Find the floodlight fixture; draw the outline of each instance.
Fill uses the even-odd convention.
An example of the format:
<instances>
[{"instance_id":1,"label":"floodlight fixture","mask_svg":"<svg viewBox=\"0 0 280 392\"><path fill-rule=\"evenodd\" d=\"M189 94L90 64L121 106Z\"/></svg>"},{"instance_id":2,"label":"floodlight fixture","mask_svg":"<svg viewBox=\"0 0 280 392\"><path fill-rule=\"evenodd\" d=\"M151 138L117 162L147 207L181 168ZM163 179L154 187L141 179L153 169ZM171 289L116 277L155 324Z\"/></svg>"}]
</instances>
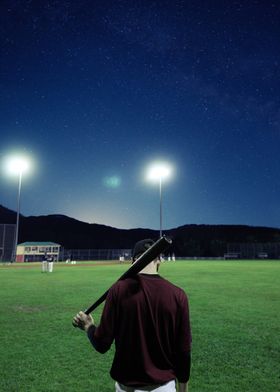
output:
<instances>
[{"instance_id":1,"label":"floodlight fixture","mask_svg":"<svg viewBox=\"0 0 280 392\"><path fill-rule=\"evenodd\" d=\"M162 236L162 182L170 178L173 170L172 166L168 163L163 161L157 161L150 165L147 171L147 180L155 182L158 182L159 186L159 206L160 212L159 210L160 220L160 228L159 233L161 238Z\"/></svg>"},{"instance_id":2,"label":"floodlight fixture","mask_svg":"<svg viewBox=\"0 0 280 392\"><path fill-rule=\"evenodd\" d=\"M165 162L156 162L149 167L147 175L147 179L153 181L162 181L171 177L172 169L171 165Z\"/></svg>"},{"instance_id":3,"label":"floodlight fixture","mask_svg":"<svg viewBox=\"0 0 280 392\"><path fill-rule=\"evenodd\" d=\"M11 175L15 175L22 176L22 174L26 173L30 169L31 165L30 159L28 157L21 155L15 155L8 157L5 162L5 165L7 173Z\"/></svg>"},{"instance_id":4,"label":"floodlight fixture","mask_svg":"<svg viewBox=\"0 0 280 392\"><path fill-rule=\"evenodd\" d=\"M7 157L5 161L5 170L9 175L18 176L18 182L17 203L17 207L16 226L16 230L13 250L12 261L16 261L16 254L18 241L19 227L20 204L22 181L23 174L27 173L31 166L31 162L28 157L24 155L19 154L17 155L12 155Z\"/></svg>"}]
</instances>

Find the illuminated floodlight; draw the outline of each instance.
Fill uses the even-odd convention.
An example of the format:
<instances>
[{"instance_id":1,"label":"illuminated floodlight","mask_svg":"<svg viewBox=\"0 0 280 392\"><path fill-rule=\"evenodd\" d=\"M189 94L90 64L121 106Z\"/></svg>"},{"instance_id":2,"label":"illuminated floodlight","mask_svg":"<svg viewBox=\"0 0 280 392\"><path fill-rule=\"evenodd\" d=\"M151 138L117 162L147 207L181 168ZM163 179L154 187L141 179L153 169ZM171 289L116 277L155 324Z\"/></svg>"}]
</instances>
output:
<instances>
[{"instance_id":1,"label":"illuminated floodlight","mask_svg":"<svg viewBox=\"0 0 280 392\"><path fill-rule=\"evenodd\" d=\"M19 227L20 207L21 189L22 183L22 179L23 175L29 171L31 167L31 160L26 156L19 154L14 154L7 157L4 162L4 168L5 172L9 175L17 176L18 180L17 204L16 228L13 251L12 261L16 261L16 256L18 240Z\"/></svg>"},{"instance_id":2,"label":"illuminated floodlight","mask_svg":"<svg viewBox=\"0 0 280 392\"><path fill-rule=\"evenodd\" d=\"M173 170L172 166L168 163L167 162L157 161L150 165L147 171L147 180L155 182L158 182L159 186L159 206L160 224L159 230L160 238L162 235L162 182L167 179L170 178Z\"/></svg>"},{"instance_id":3,"label":"illuminated floodlight","mask_svg":"<svg viewBox=\"0 0 280 392\"><path fill-rule=\"evenodd\" d=\"M147 179L153 181L161 181L170 178L170 177L172 173L172 166L165 162L156 162L149 167L147 174Z\"/></svg>"},{"instance_id":4,"label":"illuminated floodlight","mask_svg":"<svg viewBox=\"0 0 280 392\"><path fill-rule=\"evenodd\" d=\"M29 158L25 156L21 155L15 155L7 158L5 162L5 170L8 174L12 175L16 175L18 176L23 174L29 171L31 166L31 163Z\"/></svg>"}]
</instances>

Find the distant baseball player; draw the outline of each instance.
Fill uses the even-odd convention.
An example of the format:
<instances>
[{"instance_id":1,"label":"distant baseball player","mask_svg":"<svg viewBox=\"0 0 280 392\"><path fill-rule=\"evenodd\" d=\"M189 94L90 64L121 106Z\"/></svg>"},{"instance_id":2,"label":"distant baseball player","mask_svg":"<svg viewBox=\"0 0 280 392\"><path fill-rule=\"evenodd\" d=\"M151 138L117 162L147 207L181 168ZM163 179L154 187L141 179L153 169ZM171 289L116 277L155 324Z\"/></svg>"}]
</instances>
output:
<instances>
[{"instance_id":1,"label":"distant baseball player","mask_svg":"<svg viewBox=\"0 0 280 392\"><path fill-rule=\"evenodd\" d=\"M116 381L115 387L117 392L135 392L139 391L176 392L176 383L178 392L187 392L191 361L191 331L189 313L188 300L184 291L160 276L158 272L160 262L157 258L149 264L135 277L117 281L110 289L106 301L99 326L95 326L93 318L81 311L74 317L73 322L76 326L85 331L92 345L98 352L103 353L107 352L114 340L115 344L115 354L110 373L112 378ZM133 252L133 262L154 243L151 239L147 239L136 243Z\"/></svg>"},{"instance_id":2,"label":"distant baseball player","mask_svg":"<svg viewBox=\"0 0 280 392\"><path fill-rule=\"evenodd\" d=\"M48 257L47 253L45 253L42 259L42 272L48 272L48 268L47 263Z\"/></svg>"},{"instance_id":3,"label":"distant baseball player","mask_svg":"<svg viewBox=\"0 0 280 392\"><path fill-rule=\"evenodd\" d=\"M50 255L49 257L48 255L47 262L47 268L48 272L53 272L53 262L54 260L52 255Z\"/></svg>"}]
</instances>

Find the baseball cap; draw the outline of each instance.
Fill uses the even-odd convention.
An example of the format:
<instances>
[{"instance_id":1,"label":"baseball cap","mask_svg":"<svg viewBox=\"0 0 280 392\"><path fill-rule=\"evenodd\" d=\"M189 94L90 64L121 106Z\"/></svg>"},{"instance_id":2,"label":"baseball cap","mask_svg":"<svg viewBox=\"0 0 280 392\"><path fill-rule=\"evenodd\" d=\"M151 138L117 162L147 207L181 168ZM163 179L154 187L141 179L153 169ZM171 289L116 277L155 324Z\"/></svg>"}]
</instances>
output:
<instances>
[{"instance_id":1,"label":"baseball cap","mask_svg":"<svg viewBox=\"0 0 280 392\"><path fill-rule=\"evenodd\" d=\"M148 249L156 242L151 239L145 239L140 241L139 241L136 243L132 252L132 258L134 262L141 254L142 254Z\"/></svg>"}]
</instances>

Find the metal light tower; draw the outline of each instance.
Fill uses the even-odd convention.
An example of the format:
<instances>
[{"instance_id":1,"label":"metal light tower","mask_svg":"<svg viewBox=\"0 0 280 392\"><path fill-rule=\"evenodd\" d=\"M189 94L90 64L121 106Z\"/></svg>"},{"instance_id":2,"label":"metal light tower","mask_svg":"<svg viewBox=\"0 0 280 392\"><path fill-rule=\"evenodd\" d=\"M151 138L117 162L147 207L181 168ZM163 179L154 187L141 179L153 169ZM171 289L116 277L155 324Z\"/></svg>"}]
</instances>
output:
<instances>
[{"instance_id":1,"label":"metal light tower","mask_svg":"<svg viewBox=\"0 0 280 392\"><path fill-rule=\"evenodd\" d=\"M148 180L155 181L159 183L159 204L160 226L160 238L162 235L162 227L163 229L162 220L162 182L168 178L169 178L172 172L172 168L171 167L168 163L164 162L154 162L156 163L152 164L148 170L147 177Z\"/></svg>"},{"instance_id":2,"label":"metal light tower","mask_svg":"<svg viewBox=\"0 0 280 392\"><path fill-rule=\"evenodd\" d=\"M27 172L30 167L30 161L27 157L21 156L10 156L6 161L6 168L9 174L18 176L18 181L17 204L17 208L16 225L16 229L14 245L12 259L12 261L16 261L16 254L18 241L19 227L20 204L21 193L22 181L22 177L25 172Z\"/></svg>"}]
</instances>

